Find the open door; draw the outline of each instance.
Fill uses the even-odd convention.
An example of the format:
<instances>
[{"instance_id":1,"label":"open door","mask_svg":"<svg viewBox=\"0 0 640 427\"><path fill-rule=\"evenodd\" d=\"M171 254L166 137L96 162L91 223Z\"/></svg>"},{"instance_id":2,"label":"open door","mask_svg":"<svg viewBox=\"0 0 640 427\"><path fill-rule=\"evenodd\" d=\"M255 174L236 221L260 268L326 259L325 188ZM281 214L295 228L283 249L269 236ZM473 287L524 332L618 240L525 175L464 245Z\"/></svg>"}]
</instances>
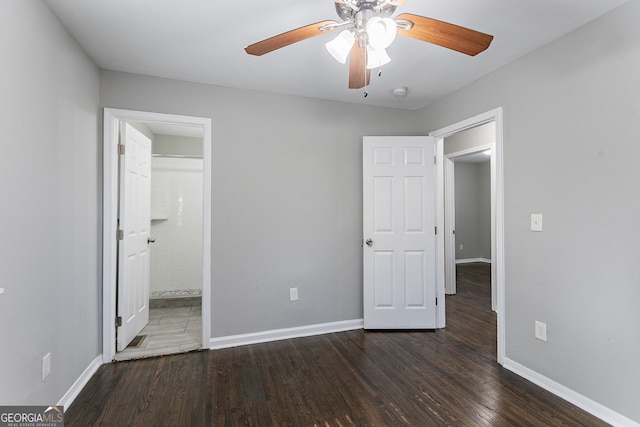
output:
<instances>
[{"instance_id":1,"label":"open door","mask_svg":"<svg viewBox=\"0 0 640 427\"><path fill-rule=\"evenodd\" d=\"M118 271L117 313L119 326L117 330L117 351L122 351L149 321L149 274L150 206L151 140L126 122L121 127L120 174Z\"/></svg>"},{"instance_id":2,"label":"open door","mask_svg":"<svg viewBox=\"0 0 640 427\"><path fill-rule=\"evenodd\" d=\"M434 137L363 137L363 203L364 329L432 329L437 327L436 304L436 254Z\"/></svg>"}]
</instances>

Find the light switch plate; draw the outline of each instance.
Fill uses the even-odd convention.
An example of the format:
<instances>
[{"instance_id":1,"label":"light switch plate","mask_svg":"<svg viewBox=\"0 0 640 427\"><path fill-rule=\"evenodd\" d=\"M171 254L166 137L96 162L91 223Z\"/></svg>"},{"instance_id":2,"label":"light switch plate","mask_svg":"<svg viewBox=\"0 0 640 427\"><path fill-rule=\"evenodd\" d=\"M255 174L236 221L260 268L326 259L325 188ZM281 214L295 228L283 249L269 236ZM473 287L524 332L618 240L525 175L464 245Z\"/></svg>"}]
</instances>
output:
<instances>
[{"instance_id":1,"label":"light switch plate","mask_svg":"<svg viewBox=\"0 0 640 427\"><path fill-rule=\"evenodd\" d=\"M542 225L542 214L531 214L531 225L530 227L531 231L536 231L540 232L543 230Z\"/></svg>"}]
</instances>

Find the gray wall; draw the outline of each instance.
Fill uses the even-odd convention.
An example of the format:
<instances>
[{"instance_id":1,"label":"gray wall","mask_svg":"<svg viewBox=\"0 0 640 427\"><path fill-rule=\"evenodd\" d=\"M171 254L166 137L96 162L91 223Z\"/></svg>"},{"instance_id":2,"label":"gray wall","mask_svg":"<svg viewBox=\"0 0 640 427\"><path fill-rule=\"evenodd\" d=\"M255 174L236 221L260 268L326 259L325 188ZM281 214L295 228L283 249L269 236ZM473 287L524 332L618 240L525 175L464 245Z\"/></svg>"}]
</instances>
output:
<instances>
[{"instance_id":1,"label":"gray wall","mask_svg":"<svg viewBox=\"0 0 640 427\"><path fill-rule=\"evenodd\" d=\"M196 84L123 73L104 71L101 75L101 106L128 109L211 117L213 132L212 199L212 336L216 337L329 322L362 318L362 135L413 135L426 134L417 112L324 101ZM289 287L299 287L299 302L289 302Z\"/></svg>"},{"instance_id":2,"label":"gray wall","mask_svg":"<svg viewBox=\"0 0 640 427\"><path fill-rule=\"evenodd\" d=\"M640 118L640 27L636 24L640 11L640 1L634 0L593 22L489 75L422 110L422 119L430 132L500 106L504 108L504 154L506 285L506 357L527 367L640 423L640 372L637 362L640 351L640 268L640 250L640 199L638 195L640 147L637 124ZM548 323L548 343L536 340L533 335L535 319ZM543 213L544 229L542 233L529 231L529 213Z\"/></svg>"},{"instance_id":3,"label":"gray wall","mask_svg":"<svg viewBox=\"0 0 640 427\"><path fill-rule=\"evenodd\" d=\"M491 242L490 237L491 225L490 162L478 163L467 163L456 160L454 169L455 181L455 226L456 248L456 260L481 258L486 259L491 259ZM460 251L460 244L464 245L464 249Z\"/></svg>"},{"instance_id":4,"label":"gray wall","mask_svg":"<svg viewBox=\"0 0 640 427\"><path fill-rule=\"evenodd\" d=\"M1 1L0 8L0 139L3 148L0 157L0 199L2 203L0 214L0 286L6 290L0 297L0 404L56 404L101 351L99 263L100 203L98 146L98 101L99 71L41 1ZM51 374L45 383L40 380L42 357L51 351Z\"/></svg>"}]
</instances>

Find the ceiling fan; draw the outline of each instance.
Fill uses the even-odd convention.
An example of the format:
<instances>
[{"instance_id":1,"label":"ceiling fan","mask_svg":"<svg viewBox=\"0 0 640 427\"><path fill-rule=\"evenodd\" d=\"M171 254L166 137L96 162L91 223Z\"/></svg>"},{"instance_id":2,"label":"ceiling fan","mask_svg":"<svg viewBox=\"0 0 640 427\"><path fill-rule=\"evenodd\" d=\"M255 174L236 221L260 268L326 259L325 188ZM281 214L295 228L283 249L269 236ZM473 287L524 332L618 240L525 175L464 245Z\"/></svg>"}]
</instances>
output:
<instances>
[{"instance_id":1,"label":"ceiling fan","mask_svg":"<svg viewBox=\"0 0 640 427\"><path fill-rule=\"evenodd\" d=\"M341 63L345 63L349 55L349 89L362 88L369 84L371 69L380 67L390 61L385 49L393 42L397 34L434 44L469 55L474 56L488 48L494 36L463 27L422 16L406 13L390 18L395 11L398 5L404 4L407 0L334 0L336 11L341 21L327 20L304 26L263 40L245 47L245 51L249 54L259 56L309 38L340 29L342 30L336 38L325 45L332 56Z\"/></svg>"}]
</instances>

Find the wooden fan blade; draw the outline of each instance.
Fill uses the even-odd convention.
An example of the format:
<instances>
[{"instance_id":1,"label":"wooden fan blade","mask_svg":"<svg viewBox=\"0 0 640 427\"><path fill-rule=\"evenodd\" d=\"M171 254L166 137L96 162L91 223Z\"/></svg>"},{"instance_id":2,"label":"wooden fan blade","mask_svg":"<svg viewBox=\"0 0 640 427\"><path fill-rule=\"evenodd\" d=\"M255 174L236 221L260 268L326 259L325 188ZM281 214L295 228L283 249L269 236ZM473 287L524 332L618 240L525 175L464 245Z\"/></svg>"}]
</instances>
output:
<instances>
[{"instance_id":1,"label":"wooden fan blade","mask_svg":"<svg viewBox=\"0 0 640 427\"><path fill-rule=\"evenodd\" d=\"M371 71L366 68L366 50L364 47L360 47L357 39L350 53L349 78L349 89L359 89L369 84Z\"/></svg>"},{"instance_id":2,"label":"wooden fan blade","mask_svg":"<svg viewBox=\"0 0 640 427\"><path fill-rule=\"evenodd\" d=\"M397 20L405 20L413 23L413 27L409 30L398 28L398 34L434 44L447 48L472 56L474 56L488 48L493 38L493 36L463 27L414 14L404 13L394 18Z\"/></svg>"},{"instance_id":3,"label":"wooden fan blade","mask_svg":"<svg viewBox=\"0 0 640 427\"><path fill-rule=\"evenodd\" d=\"M335 30L337 28L330 28L322 31L318 28L328 24L337 24L337 22L332 20L326 20L298 28L269 38L245 47L245 51L249 54L259 56L303 40L325 33Z\"/></svg>"}]
</instances>

